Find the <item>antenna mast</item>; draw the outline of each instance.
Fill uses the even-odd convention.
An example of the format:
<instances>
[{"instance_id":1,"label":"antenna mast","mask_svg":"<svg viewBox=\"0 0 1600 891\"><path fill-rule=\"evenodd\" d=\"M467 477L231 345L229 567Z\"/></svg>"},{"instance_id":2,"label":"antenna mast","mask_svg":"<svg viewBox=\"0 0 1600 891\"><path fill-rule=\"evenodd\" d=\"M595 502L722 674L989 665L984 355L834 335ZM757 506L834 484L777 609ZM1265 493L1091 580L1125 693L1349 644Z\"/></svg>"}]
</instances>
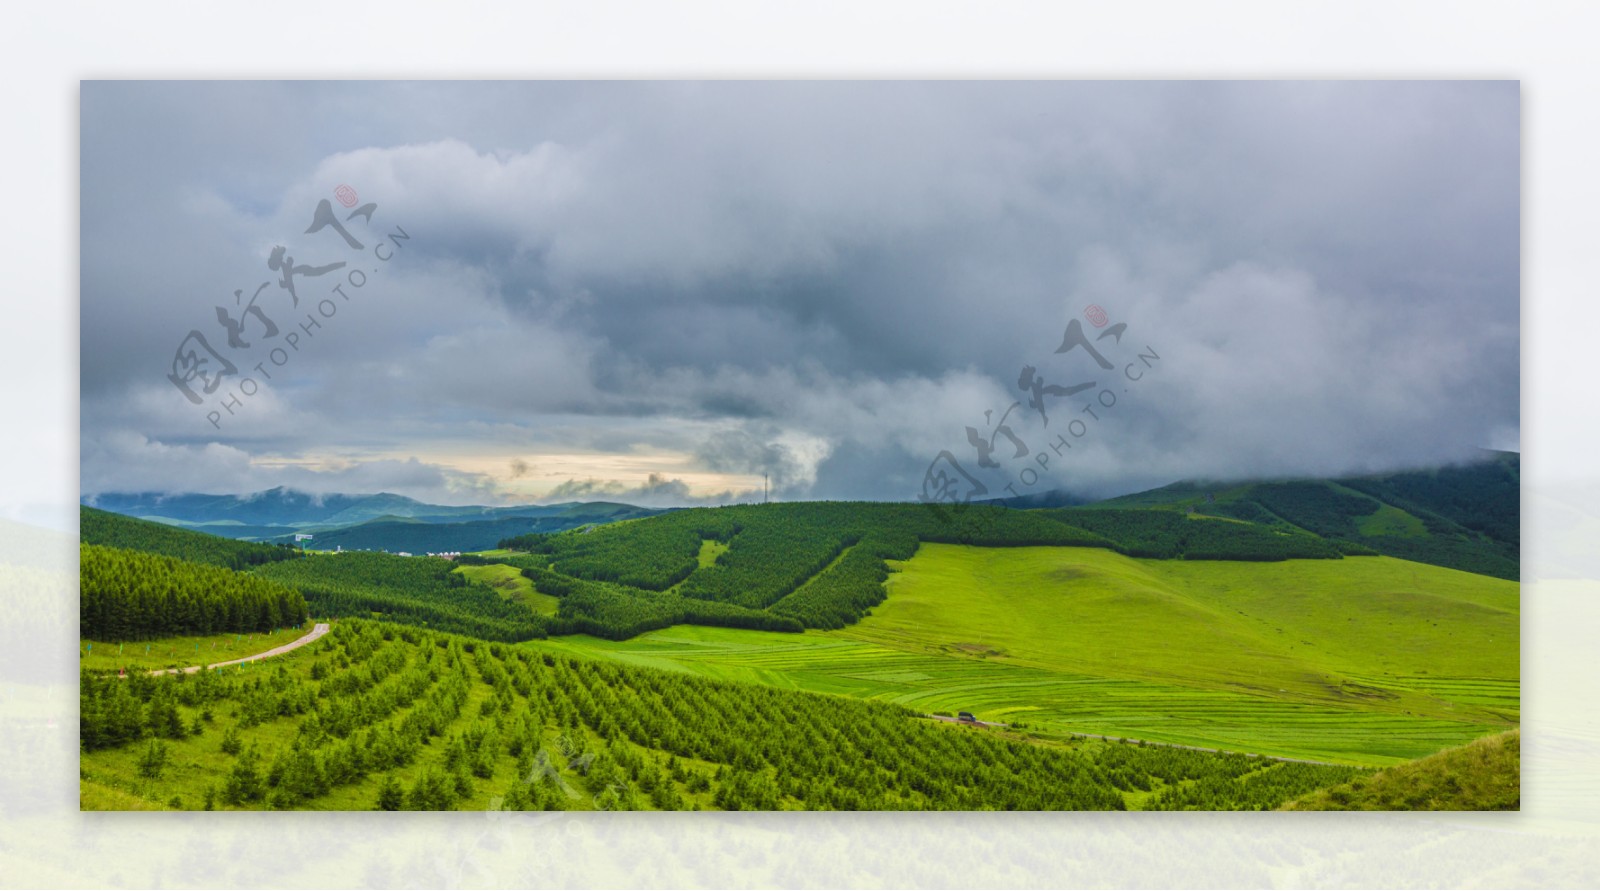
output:
<instances>
[{"instance_id":1,"label":"antenna mast","mask_svg":"<svg viewBox=\"0 0 1600 891\"><path fill-rule=\"evenodd\" d=\"M763 476L763 504L768 503L768 475L764 473Z\"/></svg>"}]
</instances>

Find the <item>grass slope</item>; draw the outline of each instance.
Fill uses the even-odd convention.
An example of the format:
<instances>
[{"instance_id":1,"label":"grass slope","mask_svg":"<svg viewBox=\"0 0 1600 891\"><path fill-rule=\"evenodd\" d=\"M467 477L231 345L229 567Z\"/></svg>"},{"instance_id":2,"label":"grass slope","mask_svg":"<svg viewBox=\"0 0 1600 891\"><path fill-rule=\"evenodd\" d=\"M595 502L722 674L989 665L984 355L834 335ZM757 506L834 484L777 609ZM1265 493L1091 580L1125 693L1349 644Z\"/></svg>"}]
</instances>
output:
<instances>
[{"instance_id":1,"label":"grass slope","mask_svg":"<svg viewBox=\"0 0 1600 891\"><path fill-rule=\"evenodd\" d=\"M1431 810L1472 811L1520 809L1520 730L1512 730L1419 760L1399 765L1309 794L1283 806L1281 810Z\"/></svg>"},{"instance_id":2,"label":"grass slope","mask_svg":"<svg viewBox=\"0 0 1600 891\"><path fill-rule=\"evenodd\" d=\"M890 597L860 623L839 631L798 636L680 626L618 643L577 636L528 645L732 680L893 701L932 712L962 710L1052 733L1094 733L1292 757L1380 765L1418 758L1504 728L1518 719L1517 587L1514 583L1386 558L1251 563L1139 560L1092 548L979 548L929 544L890 577Z\"/></svg>"},{"instance_id":3,"label":"grass slope","mask_svg":"<svg viewBox=\"0 0 1600 891\"><path fill-rule=\"evenodd\" d=\"M1217 484L1182 482L1097 503L1092 508L1151 509L1193 511L1308 532L1329 539L1345 541L1392 556L1514 580L1520 577L1520 457L1514 453L1490 452L1484 460L1465 465L1328 480L1295 480ZM1069 522L1073 509L1056 512Z\"/></svg>"},{"instance_id":4,"label":"grass slope","mask_svg":"<svg viewBox=\"0 0 1600 891\"><path fill-rule=\"evenodd\" d=\"M556 614L559 604L559 598L538 592L531 581L523 575L519 569L505 564L494 563L485 565L463 565L454 570L469 580L493 589L507 599L524 604L537 614L552 616Z\"/></svg>"},{"instance_id":5,"label":"grass slope","mask_svg":"<svg viewBox=\"0 0 1600 891\"><path fill-rule=\"evenodd\" d=\"M1386 678L1392 688L1415 676L1518 680L1518 586L1514 583L1386 558L1246 564L1229 562L1136 560L1097 549L1022 548L1002 550L928 544L889 581L890 596L870 620L842 634L889 645L922 645L930 641L997 649L1010 661L1051 669L1208 686L1253 693L1287 693L1304 699L1334 702L1360 701L1373 707L1445 717L1443 711L1460 711L1432 696L1398 693L1399 698L1348 688L1353 676ZM1517 720L1515 714L1476 714L1479 718Z\"/></svg>"}]
</instances>

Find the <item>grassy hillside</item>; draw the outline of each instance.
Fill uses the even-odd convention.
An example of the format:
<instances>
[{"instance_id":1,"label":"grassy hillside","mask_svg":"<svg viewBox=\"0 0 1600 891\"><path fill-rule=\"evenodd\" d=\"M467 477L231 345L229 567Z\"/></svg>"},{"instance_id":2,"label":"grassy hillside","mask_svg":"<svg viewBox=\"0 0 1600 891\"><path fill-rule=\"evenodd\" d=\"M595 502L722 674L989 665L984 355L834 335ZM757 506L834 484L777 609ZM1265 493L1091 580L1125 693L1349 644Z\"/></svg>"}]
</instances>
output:
<instances>
[{"instance_id":1,"label":"grassy hillside","mask_svg":"<svg viewBox=\"0 0 1600 891\"><path fill-rule=\"evenodd\" d=\"M1444 720L1366 708L1362 703L1310 703L1286 696L1234 693L1214 688L1079 674L1019 665L989 651L969 646L899 648L845 638L840 631L782 635L742 630L681 626L618 642L580 636L553 638L524 645L539 650L594 657L731 681L889 701L932 713L969 710L981 719L1024 725L1028 733L1053 738L1094 734L1277 756L1364 765L1389 765L1420 757L1500 730L1503 725L1455 719Z\"/></svg>"},{"instance_id":2,"label":"grassy hillside","mask_svg":"<svg viewBox=\"0 0 1600 891\"><path fill-rule=\"evenodd\" d=\"M461 565L455 571L470 581L491 588L509 600L524 604L537 614L549 616L555 614L560 602L559 598L539 593L528 578L524 576L518 568L498 563L479 565Z\"/></svg>"},{"instance_id":3,"label":"grassy hillside","mask_svg":"<svg viewBox=\"0 0 1600 891\"><path fill-rule=\"evenodd\" d=\"M1022 510L983 505L941 515L921 505L818 502L683 510L632 518L621 504L570 507L604 525L513 538L505 548L452 561L369 553L315 554L236 542L84 509L85 537L127 547L245 570L243 588L269 580L302 591L314 615L342 617L331 637L264 666L164 680L84 678L82 803L89 808L233 807L866 808L1265 808L1344 782L1339 804L1394 801L1388 786L1354 769L1402 765L1513 727L1520 721L1519 602L1513 529L1504 512L1515 457L1473 471L1241 485L1217 491L1183 484L1103 506ZM107 571L94 584L118 592L125 617L189 616L158 580ZM1445 770L1424 801L1500 801ZM1003 728L956 727L917 716L966 710ZM1198 747L1343 765L1292 764L1178 748ZM176 660L178 646L162 638L136 660ZM1472 572L1374 554L1383 550L1419 554ZM1174 745L1143 746L1092 739L1098 734ZM97 641L90 671L115 664ZM373 526L424 527L396 517Z\"/></svg>"},{"instance_id":4,"label":"grassy hillside","mask_svg":"<svg viewBox=\"0 0 1600 891\"><path fill-rule=\"evenodd\" d=\"M777 615L811 628L833 629L850 625L884 599L887 561L908 559L922 543L961 543L995 547L1070 546L1099 547L1125 554L1212 560L1281 561L1294 558L1341 559L1346 551L1368 552L1310 534L1221 519L1186 519L1169 511L1020 511L990 506L969 506L962 514L938 513L920 505L872 503L810 502L687 510L585 530L510 539L500 544L521 549L541 562L523 568L542 593L564 598L568 591L596 592L587 605L564 601L560 616L622 628L629 634L666 626L671 613L685 616L690 608L711 616L728 612L695 605L709 602ZM640 616L619 625L601 615L626 616L621 600L634 599ZM668 611L654 605L666 600L678 604Z\"/></svg>"},{"instance_id":5,"label":"grassy hillside","mask_svg":"<svg viewBox=\"0 0 1600 891\"><path fill-rule=\"evenodd\" d=\"M1433 810L1472 811L1520 809L1520 730L1512 730L1425 758L1386 769L1309 794L1282 806L1282 810Z\"/></svg>"},{"instance_id":6,"label":"grassy hillside","mask_svg":"<svg viewBox=\"0 0 1600 891\"><path fill-rule=\"evenodd\" d=\"M1520 578L1520 460L1517 454L1496 452L1483 461L1467 465L1330 480L1299 480L1211 485L1185 482L1097 503L1092 509L1152 508L1228 517L1351 543L1386 555L1509 579ZM1057 512L1068 523L1076 509Z\"/></svg>"},{"instance_id":7,"label":"grassy hillside","mask_svg":"<svg viewBox=\"0 0 1600 891\"><path fill-rule=\"evenodd\" d=\"M1091 741L1064 744L928 720L901 706L737 684L592 660L577 660L390 625L350 621L315 643L268 663L192 676L107 678L84 675L81 692L81 806L87 809L853 809L969 809L1040 810L1175 807L1258 809L1361 774L1349 768L1280 763L1239 756Z\"/></svg>"},{"instance_id":8,"label":"grassy hillside","mask_svg":"<svg viewBox=\"0 0 1600 891\"><path fill-rule=\"evenodd\" d=\"M1446 717L1448 703L1404 689L1404 679L1470 677L1516 681L1519 676L1519 608L1517 584L1385 558L1259 564L1138 560L1093 549L990 549L929 545L890 579L890 598L863 624L845 633L878 643L927 642L968 643L1000 651L1011 661L1062 670L1212 686L1252 693L1290 693L1307 699L1334 702L1360 701L1373 708ZM1471 708L1478 717L1515 721L1515 706L1503 716Z\"/></svg>"},{"instance_id":9,"label":"grassy hillside","mask_svg":"<svg viewBox=\"0 0 1600 891\"><path fill-rule=\"evenodd\" d=\"M530 609L506 611L488 599L444 585L412 592L402 583L403 604L379 579L350 574L352 566L378 571L389 564L300 562L293 568L261 571L303 587L321 610L334 614L374 615L507 640L581 631L615 639L684 622L774 629L847 627L884 601L889 562L910 558L922 544L970 544L997 548L1092 546L1125 555L1201 561L1280 562L1297 559L1341 560L1348 554L1375 553L1361 542L1402 541L1388 550L1460 553L1460 564L1505 561L1483 543L1435 535L1438 524L1453 522L1431 514L1422 519L1400 507L1383 505L1356 491L1320 483L1287 483L1240 488L1219 498L1174 486L1173 490L1227 518L1171 510L1063 509L1021 511L975 504L958 514L910 504L815 502L678 510L639 519L627 505L579 504L556 511L566 523L580 516L614 522L556 533L515 536L501 543L523 548L525 558L495 558L529 578L541 600L519 599L505 606L557 603L553 619L543 618ZM233 565L299 553L246 546L85 509L86 528L105 539L137 539L126 546L205 556ZM441 534L457 526L393 518L369 525L392 542ZM464 611L495 620L495 630L462 623ZM1429 537L1415 535L1419 522ZM505 521L485 521L485 530Z\"/></svg>"},{"instance_id":10,"label":"grassy hillside","mask_svg":"<svg viewBox=\"0 0 1600 891\"><path fill-rule=\"evenodd\" d=\"M1519 712L1517 584L1388 558L1251 563L1143 560L1089 548L978 548L926 544L889 576L890 597L860 623L838 631L789 636L681 626L616 643L579 637L537 642L534 646L719 678L893 701L931 711L971 710L990 720L1025 723L1043 734L1093 733L1286 756L1367 764L1394 764L1466 742L1516 722Z\"/></svg>"},{"instance_id":11,"label":"grassy hillside","mask_svg":"<svg viewBox=\"0 0 1600 891\"><path fill-rule=\"evenodd\" d=\"M270 565L256 571L259 575L300 589L316 616L374 618L475 636L488 640L517 641L544 636L547 623L527 603L510 600L456 572L454 562L435 557L405 557L369 552L347 552L340 554L311 554L302 559Z\"/></svg>"}]
</instances>

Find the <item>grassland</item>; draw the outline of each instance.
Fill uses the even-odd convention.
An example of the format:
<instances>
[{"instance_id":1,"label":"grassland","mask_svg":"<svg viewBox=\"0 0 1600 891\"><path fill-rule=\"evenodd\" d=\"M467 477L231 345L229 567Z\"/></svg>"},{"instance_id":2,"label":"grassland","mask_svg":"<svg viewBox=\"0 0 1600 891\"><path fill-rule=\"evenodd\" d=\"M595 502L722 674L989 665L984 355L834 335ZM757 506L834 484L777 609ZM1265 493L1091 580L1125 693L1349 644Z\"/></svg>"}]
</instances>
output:
<instances>
[{"instance_id":1,"label":"grassland","mask_svg":"<svg viewBox=\"0 0 1600 891\"><path fill-rule=\"evenodd\" d=\"M380 623L346 620L318 641L263 665L197 675L110 677L85 675L80 693L80 806L85 809L762 809L950 809L1053 810L1162 808L1259 810L1365 774L1357 768L1266 762L1256 758L1089 740L1049 740L1010 730L977 729L930 721L894 704L786 691L545 653Z\"/></svg>"},{"instance_id":2,"label":"grassland","mask_svg":"<svg viewBox=\"0 0 1600 891\"><path fill-rule=\"evenodd\" d=\"M177 636L154 640L123 643L82 639L79 644L79 666L93 671L152 670L208 664L241 658L289 643L309 633L313 622L308 621L303 625L280 629L269 633L247 634L227 633L199 636Z\"/></svg>"},{"instance_id":3,"label":"grassland","mask_svg":"<svg viewBox=\"0 0 1600 891\"><path fill-rule=\"evenodd\" d=\"M1048 734L1090 733L1341 763L1386 765L1417 758L1505 729L1519 719L1517 583L1383 557L1273 563L1137 560L1095 548L982 548L927 544L889 578L889 598L860 623L838 631L791 635L679 626L618 643L577 636L526 645L727 679L891 701L931 712L966 709Z\"/></svg>"},{"instance_id":4,"label":"grassland","mask_svg":"<svg viewBox=\"0 0 1600 891\"><path fill-rule=\"evenodd\" d=\"M1377 536L1390 535L1406 537L1423 537L1427 535L1427 529L1422 520L1403 510L1388 504L1383 504L1371 515L1358 520L1358 530L1362 536Z\"/></svg>"},{"instance_id":5,"label":"grassland","mask_svg":"<svg viewBox=\"0 0 1600 891\"><path fill-rule=\"evenodd\" d=\"M1312 793L1282 806L1283 810L1445 810L1458 811L1517 810L1520 806L1520 731L1514 730L1442 752L1428 758L1383 770Z\"/></svg>"},{"instance_id":6,"label":"grassland","mask_svg":"<svg viewBox=\"0 0 1600 891\"><path fill-rule=\"evenodd\" d=\"M559 598L538 592L531 581L523 575L520 570L510 566L496 563L485 565L464 565L454 570L469 580L489 587L509 600L527 605L534 612L541 615L555 615L559 605Z\"/></svg>"},{"instance_id":7,"label":"grassland","mask_svg":"<svg viewBox=\"0 0 1600 891\"><path fill-rule=\"evenodd\" d=\"M1396 766L1514 728L1520 718L1518 582L1346 549L1273 517L1266 504L1296 508L1318 530L1409 541L1443 523L1437 515L1373 501L1354 490L1283 486L1252 502L1216 497L1217 521L1162 511L968 512L973 528L955 535L902 508L812 503L796 510L681 512L528 543L534 552L496 551L450 561L363 554L285 560L251 571L301 585L329 615L383 618L345 632L325 666L292 653L265 670L197 680L228 686L220 699L191 688L172 722L170 701L137 684L143 707L95 693L81 791L85 808L195 807L236 754L211 752L224 728L243 734L264 753L297 748L299 761L271 758L291 779L278 799L231 799L239 806L370 808L391 778L429 807L492 806L494 790L520 795L521 751L546 751L578 738L659 775L675 756L693 762L681 778L639 786L633 797L664 789L659 807L1100 807L1267 807L1356 775L1352 770L1160 749L1153 754L1082 737L1106 736L1363 767ZM1093 801L1014 797L997 774L983 797L958 777L973 773L965 748L929 777L891 790L875 733L903 737L905 751L945 747L947 732L1022 746L1016 765L1080 754L1120 796ZM118 645L99 641L79 652L90 670L158 668L235 659L294 639L296 629L248 641L231 635ZM832 729L846 712L871 725L857 741L871 766L853 792L829 792ZM409 722L415 763L394 755L384 733L333 731L357 714ZM141 776L142 742L118 729L137 719L171 742L172 763ZM940 724L927 737L916 714L961 711L1007 726L980 730ZM575 775L586 796L525 806L610 807L609 785ZM584 690L536 723L511 725L512 703L536 716L580 678ZM759 746L740 725L756 704L771 711ZM815 790L783 771L801 763L817 769ZM836 694L870 703L778 696L777 690ZM464 769L460 747L485 747L484 764ZM430 797L440 776L456 777L446 805ZM382 708L345 701L364 682ZM506 670L543 690L507 692ZM692 692L720 703L703 709L679 701ZM1266 549L1287 536L1312 552ZM333 778L325 794L296 772ZM662 724L664 705L687 710Z\"/></svg>"},{"instance_id":8,"label":"grassland","mask_svg":"<svg viewBox=\"0 0 1600 891\"><path fill-rule=\"evenodd\" d=\"M1383 557L1253 564L1216 561L1157 561L1128 558L1099 549L1059 548L982 549L927 544L888 581L889 597L870 620L840 634L903 648L930 644L999 650L1008 661L1044 668L1126 678L1194 684L1249 693L1287 693L1307 700L1340 703L1354 699L1400 711L1460 711L1428 690L1397 698L1350 688L1351 675L1388 678L1423 677L1517 681L1519 616L1517 583ZM1515 721L1516 713L1479 716Z\"/></svg>"}]
</instances>

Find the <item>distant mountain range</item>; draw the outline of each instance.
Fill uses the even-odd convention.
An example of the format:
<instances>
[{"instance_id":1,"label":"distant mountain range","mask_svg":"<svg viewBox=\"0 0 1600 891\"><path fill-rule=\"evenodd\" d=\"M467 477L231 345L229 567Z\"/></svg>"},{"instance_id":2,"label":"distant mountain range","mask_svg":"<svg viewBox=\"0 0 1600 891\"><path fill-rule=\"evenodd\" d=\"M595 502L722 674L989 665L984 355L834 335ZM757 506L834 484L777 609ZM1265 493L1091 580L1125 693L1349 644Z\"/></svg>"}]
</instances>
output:
<instances>
[{"instance_id":1,"label":"distant mountain range","mask_svg":"<svg viewBox=\"0 0 1600 891\"><path fill-rule=\"evenodd\" d=\"M320 496L281 487L246 495L131 493L107 493L83 499L84 504L113 512L187 525L228 524L271 527L344 526L381 519L405 518L429 522L457 522L518 516L543 517L586 506L580 502L502 507L433 505L392 493L359 495L333 494ZM627 505L610 506L640 510Z\"/></svg>"},{"instance_id":2,"label":"distant mountain range","mask_svg":"<svg viewBox=\"0 0 1600 891\"><path fill-rule=\"evenodd\" d=\"M134 493L107 493L83 499L83 503L103 510L235 539L270 542L294 541L297 534L314 536L309 545L322 549L410 551L414 553L489 549L502 539L532 532L557 532L586 525L650 516L664 511L608 502L570 502L548 505L525 505L496 507L432 505L392 493L317 496L281 487L246 495Z\"/></svg>"},{"instance_id":3,"label":"distant mountain range","mask_svg":"<svg viewBox=\"0 0 1600 891\"><path fill-rule=\"evenodd\" d=\"M1092 508L1153 508L1242 520L1348 542L1391 556L1514 579L1520 575L1520 458L1515 452L1485 452L1484 460L1470 464L1342 478L1235 482L1188 481L1093 503ZM312 535L309 548L419 552L490 550L504 539L529 533L554 533L583 526L651 516L666 511L608 502L579 502L501 507L432 505L392 493L315 496L281 487L249 495L114 493L84 499L85 504L112 512L235 539L275 543L295 541L297 535ZM1017 509L1071 510L1088 504L1088 500L1062 490L987 502Z\"/></svg>"}]
</instances>

